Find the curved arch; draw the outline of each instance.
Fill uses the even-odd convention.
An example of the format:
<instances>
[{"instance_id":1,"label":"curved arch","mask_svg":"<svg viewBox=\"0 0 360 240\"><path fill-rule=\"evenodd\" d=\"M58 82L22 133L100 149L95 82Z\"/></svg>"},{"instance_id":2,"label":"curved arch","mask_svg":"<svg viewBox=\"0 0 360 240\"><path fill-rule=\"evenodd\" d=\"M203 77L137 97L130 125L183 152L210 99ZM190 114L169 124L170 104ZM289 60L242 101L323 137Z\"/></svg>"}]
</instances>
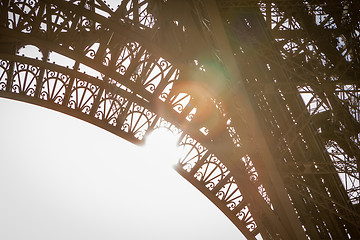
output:
<instances>
[{"instance_id":1,"label":"curved arch","mask_svg":"<svg viewBox=\"0 0 360 240\"><path fill-rule=\"evenodd\" d=\"M267 234L265 226L273 219L260 217L263 213L257 210L257 206L265 207L273 218L277 219L265 189L253 175L256 171L249 161L242 160L243 155L233 156L241 152L234 143L238 144L238 136L220 102L214 96L203 100L200 94L193 94L188 90L180 91L172 86L190 79L182 79L187 77L194 81L188 74L180 75L183 69L164 59L171 54L164 54L149 36L157 32L151 28L158 22L152 22L152 27L140 25L136 32L131 25L126 24L129 20L128 13L122 16L104 6L81 4L87 1L60 2L56 5L35 0L31 11L26 11L19 15L16 1L10 1L7 6L2 6L2 11L10 12L14 19L8 19L1 29L2 35L9 39L10 49L1 48L0 96L34 104L65 113L93 124L136 144L141 144L147 133L161 125L161 121L170 121L170 125L182 129L183 133L179 143L190 151L185 152L177 167L177 171L213 202L237 227L250 240L261 234ZM10 42L34 45L43 51L44 59L37 59L16 55L17 45ZM54 52L60 54L75 61L74 66L65 66L49 60L49 55ZM205 108L211 109L213 114L205 114L199 117L199 111ZM214 114L223 127L219 128L212 123ZM111 16L105 17L97 12L102 10ZM92 69L100 74L93 74L85 69ZM53 17L58 20L50 21L45 20ZM233 158L239 162L231 162Z\"/></svg>"},{"instance_id":2,"label":"curved arch","mask_svg":"<svg viewBox=\"0 0 360 240\"><path fill-rule=\"evenodd\" d=\"M237 183L231 173L223 163L212 153L204 146L189 135L185 134L181 140L180 145L191 145L190 150L185 152L176 169L180 174L202 192L206 196L222 211L226 214L229 218L241 231L248 239L252 239L259 233L255 221L250 212L246 210L249 203L245 201ZM15 92L0 91L0 96L25 102L41 106L61 112L70 115L88 122L107 130L129 141L140 144L148 128L155 125L155 119L159 122L165 121L149 111L145 108L135 104L128 109L127 115L120 115L119 113L125 113L117 107L113 110L118 118L125 118L122 125L113 125L119 120L111 120L115 117L101 119L98 114L93 116L89 116L88 108L72 106L81 106L80 104L83 98L74 98L74 103L67 106L61 105L53 99L41 99ZM245 212L251 217L244 218L242 212ZM110 97L110 101L118 101L115 99ZM161 122L157 124L161 127Z\"/></svg>"},{"instance_id":3,"label":"curved arch","mask_svg":"<svg viewBox=\"0 0 360 240\"><path fill-rule=\"evenodd\" d=\"M58 112L22 102L0 98L2 133L0 144L2 151L0 165L2 198L0 208L2 212L0 219L3 229L0 233L1 238L28 238L47 239L66 238L70 235L76 238L96 239L106 236L107 239L142 239L146 238L157 239L218 239L224 236L236 239L244 239L236 227L200 192L170 168L176 159L167 151L158 155L148 146L143 147L132 144L95 126ZM156 146L160 151L163 147Z\"/></svg>"}]
</instances>

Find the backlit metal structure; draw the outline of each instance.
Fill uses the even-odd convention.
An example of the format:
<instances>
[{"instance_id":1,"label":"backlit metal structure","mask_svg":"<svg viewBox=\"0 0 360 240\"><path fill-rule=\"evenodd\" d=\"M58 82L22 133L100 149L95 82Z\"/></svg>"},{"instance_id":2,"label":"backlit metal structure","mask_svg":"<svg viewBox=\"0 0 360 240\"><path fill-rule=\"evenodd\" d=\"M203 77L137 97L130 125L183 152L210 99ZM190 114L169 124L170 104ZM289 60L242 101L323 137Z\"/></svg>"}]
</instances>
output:
<instances>
[{"instance_id":1,"label":"backlit metal structure","mask_svg":"<svg viewBox=\"0 0 360 240\"><path fill-rule=\"evenodd\" d=\"M179 136L179 144L184 150L176 168L178 172L212 201L236 226L247 239L360 239L360 192L359 175L360 161L359 138L360 129L359 100L360 3L355 0L183 0L124 0L120 1L88 0L0 0L0 96L34 104L65 113L93 124L136 144L141 144L148 134L156 128L165 127Z\"/></svg>"}]
</instances>

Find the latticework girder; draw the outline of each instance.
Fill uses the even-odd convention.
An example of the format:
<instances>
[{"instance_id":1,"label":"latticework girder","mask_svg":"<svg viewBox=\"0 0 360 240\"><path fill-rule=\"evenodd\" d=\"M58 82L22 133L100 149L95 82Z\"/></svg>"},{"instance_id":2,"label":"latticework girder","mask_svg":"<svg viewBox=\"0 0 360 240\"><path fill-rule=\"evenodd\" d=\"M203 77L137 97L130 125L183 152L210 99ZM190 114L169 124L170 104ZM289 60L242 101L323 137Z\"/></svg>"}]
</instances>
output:
<instances>
[{"instance_id":1,"label":"latticework girder","mask_svg":"<svg viewBox=\"0 0 360 240\"><path fill-rule=\"evenodd\" d=\"M358 237L359 212L356 208L359 201L359 179L358 110L356 101L359 64L356 53L359 46L359 23L358 19L359 7L355 2L348 1L340 2L317 1L290 3L291 1L238 2L231 6L225 1L219 5L223 7L224 17L228 22L228 32L233 42L233 49L239 59L241 69L248 84L248 89L254 93L254 103L259 109L259 118L263 120L263 130L269 132L268 139L277 155L278 166L282 174L295 207L310 238L328 238L341 239ZM304 199L297 203L299 197ZM309 217L313 219L307 223Z\"/></svg>"},{"instance_id":2,"label":"latticework girder","mask_svg":"<svg viewBox=\"0 0 360 240\"><path fill-rule=\"evenodd\" d=\"M265 0L211 1L189 0L110 1L92 0L54 1L44 0L1 0L0 9L0 96L27 102L65 113L96 125L136 144L141 144L148 134L156 128L165 127L180 136L179 144L184 150L177 167L178 172L211 200L239 229L249 239L360 239L359 138L360 128L358 75L360 70L359 59L360 36L359 5L354 1L303 1Z\"/></svg>"}]
</instances>

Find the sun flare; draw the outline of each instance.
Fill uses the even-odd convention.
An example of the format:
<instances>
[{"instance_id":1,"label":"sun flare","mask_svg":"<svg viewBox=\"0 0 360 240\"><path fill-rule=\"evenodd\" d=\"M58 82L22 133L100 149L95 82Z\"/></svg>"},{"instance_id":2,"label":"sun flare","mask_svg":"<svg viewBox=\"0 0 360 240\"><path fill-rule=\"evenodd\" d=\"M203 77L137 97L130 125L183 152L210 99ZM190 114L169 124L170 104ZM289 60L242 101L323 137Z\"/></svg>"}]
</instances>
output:
<instances>
[{"instance_id":1,"label":"sun flare","mask_svg":"<svg viewBox=\"0 0 360 240\"><path fill-rule=\"evenodd\" d=\"M151 157L156 165L162 165L165 167L174 166L177 162L180 156L180 149L178 145L179 136L175 134L169 130L165 128L158 128L151 132L147 137L145 141L145 145L144 147L149 155L147 156Z\"/></svg>"}]
</instances>

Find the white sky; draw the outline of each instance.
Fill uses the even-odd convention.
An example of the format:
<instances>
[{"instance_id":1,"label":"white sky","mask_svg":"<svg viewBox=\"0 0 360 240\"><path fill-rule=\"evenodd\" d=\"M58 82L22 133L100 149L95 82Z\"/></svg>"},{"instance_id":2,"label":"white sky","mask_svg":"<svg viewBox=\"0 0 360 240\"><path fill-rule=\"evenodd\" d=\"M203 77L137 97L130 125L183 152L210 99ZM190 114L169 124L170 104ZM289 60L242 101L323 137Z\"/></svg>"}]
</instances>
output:
<instances>
[{"instance_id":1,"label":"white sky","mask_svg":"<svg viewBox=\"0 0 360 240\"><path fill-rule=\"evenodd\" d=\"M158 240L179 239L211 239L245 239L237 229L224 214L194 187L174 171L166 162L170 158L166 154L160 155L164 158L156 161L156 157L163 148L153 149L140 148L106 131L85 122L54 111L27 104L0 98L0 239L9 240L37 240L108 239L154 239Z\"/></svg>"}]
</instances>

